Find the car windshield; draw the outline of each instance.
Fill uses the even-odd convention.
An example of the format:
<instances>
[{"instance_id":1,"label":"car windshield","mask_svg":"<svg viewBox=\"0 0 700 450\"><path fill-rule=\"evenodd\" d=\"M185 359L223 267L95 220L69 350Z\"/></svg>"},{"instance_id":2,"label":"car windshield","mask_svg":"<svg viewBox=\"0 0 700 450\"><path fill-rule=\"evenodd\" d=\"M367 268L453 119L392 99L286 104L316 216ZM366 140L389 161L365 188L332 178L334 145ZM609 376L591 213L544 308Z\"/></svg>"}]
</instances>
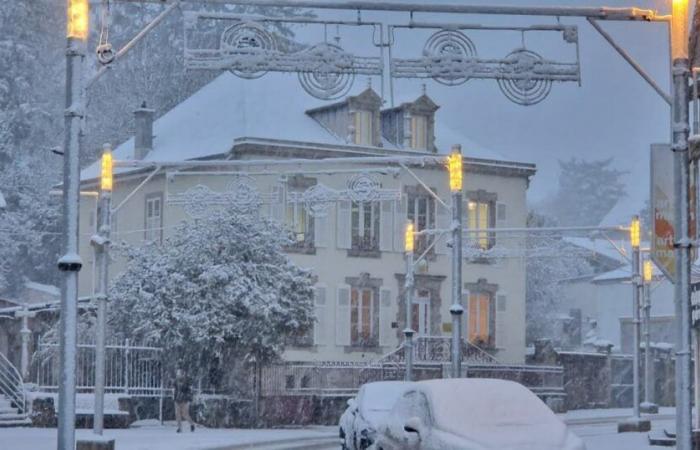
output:
<instances>
[{"instance_id":1,"label":"car windshield","mask_svg":"<svg viewBox=\"0 0 700 450\"><path fill-rule=\"evenodd\" d=\"M361 407L364 412L373 412L384 411L388 412L394 405L396 401L403 392L407 385L404 383L372 383L365 386L362 396L362 403Z\"/></svg>"}]
</instances>

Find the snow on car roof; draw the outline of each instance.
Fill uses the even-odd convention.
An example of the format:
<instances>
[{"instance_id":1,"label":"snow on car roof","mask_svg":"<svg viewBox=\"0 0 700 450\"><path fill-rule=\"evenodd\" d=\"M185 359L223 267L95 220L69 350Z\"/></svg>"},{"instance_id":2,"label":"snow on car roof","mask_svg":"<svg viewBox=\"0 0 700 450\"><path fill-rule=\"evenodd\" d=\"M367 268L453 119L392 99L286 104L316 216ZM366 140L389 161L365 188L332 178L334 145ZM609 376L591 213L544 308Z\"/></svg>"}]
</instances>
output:
<instances>
[{"instance_id":1,"label":"snow on car roof","mask_svg":"<svg viewBox=\"0 0 700 450\"><path fill-rule=\"evenodd\" d=\"M546 405L524 386L510 381L487 379L450 379L423 381L416 384L431 400L435 424L440 429L483 444L490 448L502 449L520 445L532 445L542 450L559 447L566 439L566 427Z\"/></svg>"}]
</instances>

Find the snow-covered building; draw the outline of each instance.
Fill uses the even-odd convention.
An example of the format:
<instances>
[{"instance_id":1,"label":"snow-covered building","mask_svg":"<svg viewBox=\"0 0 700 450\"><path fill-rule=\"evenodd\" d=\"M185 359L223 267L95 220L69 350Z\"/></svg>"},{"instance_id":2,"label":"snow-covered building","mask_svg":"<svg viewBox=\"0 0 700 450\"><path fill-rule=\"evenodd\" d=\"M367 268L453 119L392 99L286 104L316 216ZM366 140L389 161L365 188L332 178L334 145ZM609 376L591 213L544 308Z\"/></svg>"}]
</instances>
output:
<instances>
[{"instance_id":1,"label":"snow-covered building","mask_svg":"<svg viewBox=\"0 0 700 450\"><path fill-rule=\"evenodd\" d=\"M400 344L405 323L403 234L406 221L413 220L418 230L449 227L451 214L426 192L426 185L449 203L449 184L446 168L432 163L410 168L414 175L396 165L343 162L336 158L431 155L448 152L453 144L462 144L465 157L465 223L473 228L526 227L526 192L536 166L508 160L473 143L456 130L449 129L439 119L439 107L425 92L387 109L372 87L332 104L320 104L299 90L295 78L279 74L256 80L242 80L226 72L156 121L151 110L144 107L136 111L136 136L115 148L114 159L154 161L154 167L117 170L112 205L121 205L112 218L114 240L162 242L177 223L216 205L209 200L243 201L247 192L261 201L256 211L283 222L293 230L297 243L286 250L294 262L313 271L317 279L315 307L316 321L314 334L289 346L283 358L296 361L332 360L357 361L376 359L394 350ZM463 267L466 338L483 346L503 362L522 363L525 358L525 265L521 259L493 262L472 257ZM417 272L413 327L420 336L450 337L450 249L443 238L433 248ZM157 161L207 160L268 160L239 169L189 168L158 167ZM94 288L94 255L87 237L81 240L80 249L84 264L80 278L81 295L90 295ZM311 188L335 193L338 198L321 214L312 214L304 201ZM81 236L89 236L95 228L96 201L87 195L81 199ZM383 193L375 201L357 202L342 196L355 183L367 183ZM334 158L333 163L277 167L271 162L286 159L322 159ZM82 172L83 190L96 190L99 161ZM486 250L496 245L494 235L475 238L472 244ZM433 238L425 235L417 240L418 252L429 248ZM120 271L119 260L109 269L112 276Z\"/></svg>"},{"instance_id":2,"label":"snow-covered building","mask_svg":"<svg viewBox=\"0 0 700 450\"><path fill-rule=\"evenodd\" d=\"M618 241L605 239L573 238L564 238L568 244L582 252L588 260L595 263L590 265L594 269L591 273L573 279L561 280L564 295L560 303L560 320L563 326L561 346L572 348L583 346L603 348L609 343L617 352L632 353L633 325L632 317L633 309L630 255L629 244L623 239ZM659 269L654 266L654 277L651 287L651 342L664 345L673 341L674 312L673 305L673 286L663 275ZM643 247L649 246L644 242Z\"/></svg>"}]
</instances>

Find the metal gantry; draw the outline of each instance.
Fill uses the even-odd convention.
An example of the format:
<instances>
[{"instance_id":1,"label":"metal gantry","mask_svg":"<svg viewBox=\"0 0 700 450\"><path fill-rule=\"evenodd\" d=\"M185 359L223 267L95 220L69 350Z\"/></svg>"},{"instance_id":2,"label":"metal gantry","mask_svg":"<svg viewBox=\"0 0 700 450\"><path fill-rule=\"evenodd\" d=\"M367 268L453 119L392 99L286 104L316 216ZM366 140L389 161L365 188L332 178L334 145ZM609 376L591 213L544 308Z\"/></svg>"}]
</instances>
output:
<instances>
[{"instance_id":1,"label":"metal gantry","mask_svg":"<svg viewBox=\"0 0 700 450\"><path fill-rule=\"evenodd\" d=\"M58 263L63 272L61 341L62 371L59 407L59 450L72 450L74 442L75 387L75 329L77 310L77 276L82 264L77 253L79 181L80 122L84 114L84 86L88 87L108 71L106 65L84 84L82 80L87 32L87 0L68 0L69 11L68 29L66 117L64 159L64 255ZM677 425L677 448L687 450L691 449L690 388L690 258L694 240L689 235L689 216L688 95L689 65L687 49L688 0L673 0L675 23L671 26L673 81L673 94L668 96L629 56L621 54L655 89L666 102L671 98L672 110L673 150L677 159L676 257L677 263L676 294L676 314L678 322L676 383ZM417 13L442 13L460 15L511 15L585 18L594 21L628 21L672 23L670 17L650 9L597 7L552 7L469 5L401 2L364 1L265 0L189 0L190 3L304 8L355 11L361 23L361 11L386 11L413 15ZM542 58L523 47L494 65L501 88L508 97L520 104L533 104L547 96L552 81L574 81L572 67L560 66ZM457 84L461 81L478 75L485 65L470 53L469 38L443 26L433 36L434 45L427 46L435 52L419 65L422 74L445 84ZM336 44L325 42L303 56L321 65L299 72L303 85L313 95L329 98L341 94L350 82L354 60ZM98 51L103 62L117 61L180 5L180 0L111 0L128 3L156 3L166 5L166 9L127 44L113 55L108 40L100 38ZM249 56L260 55L260 49L265 48L264 35L254 26L240 26L227 34L226 45ZM264 64L256 68L235 62L228 68L248 76L272 69ZM432 70L436 63L446 61L453 71ZM286 57L280 56L277 60L282 64ZM555 75L567 78L557 80Z\"/></svg>"}]
</instances>

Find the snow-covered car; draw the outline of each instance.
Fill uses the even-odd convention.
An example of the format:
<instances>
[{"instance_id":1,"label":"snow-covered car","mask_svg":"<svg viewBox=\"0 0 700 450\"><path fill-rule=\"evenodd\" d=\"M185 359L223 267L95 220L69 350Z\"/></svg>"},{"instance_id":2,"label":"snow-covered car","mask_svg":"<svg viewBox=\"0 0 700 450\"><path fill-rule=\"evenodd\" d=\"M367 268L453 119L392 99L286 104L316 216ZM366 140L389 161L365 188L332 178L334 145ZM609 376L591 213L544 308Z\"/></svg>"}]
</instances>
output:
<instances>
[{"instance_id":1,"label":"snow-covered car","mask_svg":"<svg viewBox=\"0 0 700 450\"><path fill-rule=\"evenodd\" d=\"M374 442L377 429L386 418L397 400L401 395L412 383L397 381L389 381L363 384L355 398L348 400L348 407L339 420L339 431L343 450L364 450L369 448Z\"/></svg>"},{"instance_id":2,"label":"snow-covered car","mask_svg":"<svg viewBox=\"0 0 700 450\"><path fill-rule=\"evenodd\" d=\"M536 396L522 385L510 381L483 379L451 379L426 381L415 383L400 396L386 420L377 433L376 450L586 450L583 442L567 429L566 425Z\"/></svg>"}]
</instances>

